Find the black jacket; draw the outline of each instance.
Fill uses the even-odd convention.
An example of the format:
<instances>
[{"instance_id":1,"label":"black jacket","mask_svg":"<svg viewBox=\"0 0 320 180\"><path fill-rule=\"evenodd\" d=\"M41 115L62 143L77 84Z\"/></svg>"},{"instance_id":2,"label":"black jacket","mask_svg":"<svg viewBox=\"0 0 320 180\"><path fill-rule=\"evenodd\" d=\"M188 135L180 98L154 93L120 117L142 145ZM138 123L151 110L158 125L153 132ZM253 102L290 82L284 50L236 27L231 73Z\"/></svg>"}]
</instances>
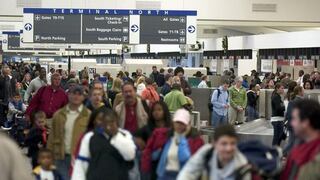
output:
<instances>
[{"instance_id":1,"label":"black jacket","mask_svg":"<svg viewBox=\"0 0 320 180\"><path fill-rule=\"evenodd\" d=\"M28 153L27 155L32 158L32 164L34 168L37 164L37 158L39 149L38 144L43 144L45 148L45 142L43 142L43 138L42 133L44 131L39 128L31 128L28 135L27 136L25 140L25 143L28 148Z\"/></svg>"},{"instance_id":2,"label":"black jacket","mask_svg":"<svg viewBox=\"0 0 320 180\"><path fill-rule=\"evenodd\" d=\"M165 83L165 78L164 74L161 74L161 72L158 76L158 78L156 82L159 87L162 87Z\"/></svg>"},{"instance_id":3,"label":"black jacket","mask_svg":"<svg viewBox=\"0 0 320 180\"><path fill-rule=\"evenodd\" d=\"M104 179L113 180L128 180L128 172L133 166L133 162L125 161L121 155L116 148L112 146L109 140L101 133L95 132L90 141L89 146L89 150L91 155L90 162L87 173L87 180L106 180Z\"/></svg>"},{"instance_id":4,"label":"black jacket","mask_svg":"<svg viewBox=\"0 0 320 180\"><path fill-rule=\"evenodd\" d=\"M257 99L258 101L259 95L258 97L256 93L252 91L248 91L247 96L247 105L255 108L257 104Z\"/></svg>"},{"instance_id":5,"label":"black jacket","mask_svg":"<svg viewBox=\"0 0 320 180\"><path fill-rule=\"evenodd\" d=\"M278 93L274 93L272 96L271 107L272 105L272 117L281 116L279 117L284 117L285 107L280 95Z\"/></svg>"},{"instance_id":6,"label":"black jacket","mask_svg":"<svg viewBox=\"0 0 320 180\"><path fill-rule=\"evenodd\" d=\"M6 104L7 105L11 97L12 99L13 95L16 90L16 80L13 76L9 81L9 77L7 76L0 75L0 103ZM7 82L8 81L10 82Z\"/></svg>"},{"instance_id":7,"label":"black jacket","mask_svg":"<svg viewBox=\"0 0 320 180\"><path fill-rule=\"evenodd\" d=\"M111 100L111 103L113 106L114 102L116 96L119 92L114 91L110 90L108 92L108 96Z\"/></svg>"}]
</instances>

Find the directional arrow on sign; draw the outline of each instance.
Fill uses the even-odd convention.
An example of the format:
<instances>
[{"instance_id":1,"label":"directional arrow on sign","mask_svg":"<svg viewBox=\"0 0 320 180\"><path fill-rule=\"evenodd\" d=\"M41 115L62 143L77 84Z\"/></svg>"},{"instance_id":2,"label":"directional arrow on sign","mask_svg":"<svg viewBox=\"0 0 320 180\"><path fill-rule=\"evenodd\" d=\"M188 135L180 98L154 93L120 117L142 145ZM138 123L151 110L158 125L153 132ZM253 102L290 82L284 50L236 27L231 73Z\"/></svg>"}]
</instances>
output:
<instances>
[{"instance_id":1,"label":"directional arrow on sign","mask_svg":"<svg viewBox=\"0 0 320 180\"><path fill-rule=\"evenodd\" d=\"M24 27L25 30L29 31L33 28L32 27L31 23L26 23Z\"/></svg>"},{"instance_id":2,"label":"directional arrow on sign","mask_svg":"<svg viewBox=\"0 0 320 180\"><path fill-rule=\"evenodd\" d=\"M135 24L131 26L131 31L133 32L137 32L139 29L138 25Z\"/></svg>"},{"instance_id":3,"label":"directional arrow on sign","mask_svg":"<svg viewBox=\"0 0 320 180\"><path fill-rule=\"evenodd\" d=\"M195 26L191 25L189 26L188 27L188 32L190 33L194 33L196 29Z\"/></svg>"}]
</instances>

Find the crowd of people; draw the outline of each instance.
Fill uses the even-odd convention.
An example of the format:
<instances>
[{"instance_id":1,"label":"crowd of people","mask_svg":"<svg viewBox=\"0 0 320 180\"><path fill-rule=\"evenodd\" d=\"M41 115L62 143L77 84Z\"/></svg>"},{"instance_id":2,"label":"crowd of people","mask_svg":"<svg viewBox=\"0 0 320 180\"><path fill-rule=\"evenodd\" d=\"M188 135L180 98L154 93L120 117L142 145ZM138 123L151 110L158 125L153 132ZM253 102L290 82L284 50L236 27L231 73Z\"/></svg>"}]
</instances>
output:
<instances>
[{"instance_id":1,"label":"crowd of people","mask_svg":"<svg viewBox=\"0 0 320 180\"><path fill-rule=\"evenodd\" d=\"M21 118L17 115L23 116L26 123L22 130L23 138L19 145L27 148L30 165L33 169L32 173L15 144L8 140L6 136L1 135L2 147L0 153L1 174L9 179L83 180L111 179L116 180L169 180L179 179L183 180L205 178L212 180L239 179L238 170L252 163L243 149L237 147L239 140L233 125L244 123L258 118L257 103L260 88L274 88L272 99L272 124L274 128L273 145L279 145L283 139L285 123L288 120L289 142L285 149L283 169L273 178L286 179L297 179L303 177L310 179L318 179L319 170L320 142L320 107L319 103L311 100L303 99L303 88L317 87L319 74L316 72L309 76L302 74L296 82L291 80L289 74L270 74L261 82L258 72L252 71L252 81L248 82L248 77L235 77L231 71L220 87L214 91L210 98L209 106L212 111L212 124L215 128L212 144L205 144L197 129L191 126L191 117L190 112L193 108L193 101L190 97L192 90L186 78L182 67L158 71L156 66L152 67L152 73L147 77L140 68L131 74L120 71L115 78L107 72L103 74L107 82L100 82L101 74L96 74L90 79L87 67L79 72L51 68L48 72L38 64L21 64L2 64L0 80L0 125L4 131L11 132ZM259 171L251 171L241 175L241 179L263 179ZM284 88L289 88L286 98L289 102L286 109L283 100ZM200 88L206 88L207 75L202 75ZM16 134L7 133L12 137Z\"/></svg>"}]
</instances>

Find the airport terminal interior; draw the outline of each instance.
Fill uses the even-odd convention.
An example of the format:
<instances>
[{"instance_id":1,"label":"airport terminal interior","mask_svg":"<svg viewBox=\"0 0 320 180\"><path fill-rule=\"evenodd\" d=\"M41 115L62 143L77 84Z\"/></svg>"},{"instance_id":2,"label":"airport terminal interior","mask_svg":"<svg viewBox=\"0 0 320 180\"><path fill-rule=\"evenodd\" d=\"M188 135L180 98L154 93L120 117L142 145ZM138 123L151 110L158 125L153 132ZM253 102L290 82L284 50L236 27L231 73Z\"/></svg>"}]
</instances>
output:
<instances>
[{"instance_id":1,"label":"airport terminal interior","mask_svg":"<svg viewBox=\"0 0 320 180\"><path fill-rule=\"evenodd\" d=\"M0 176L0 180L219 180L320 180L320 31L319 0L97 0L0 0Z\"/></svg>"}]
</instances>

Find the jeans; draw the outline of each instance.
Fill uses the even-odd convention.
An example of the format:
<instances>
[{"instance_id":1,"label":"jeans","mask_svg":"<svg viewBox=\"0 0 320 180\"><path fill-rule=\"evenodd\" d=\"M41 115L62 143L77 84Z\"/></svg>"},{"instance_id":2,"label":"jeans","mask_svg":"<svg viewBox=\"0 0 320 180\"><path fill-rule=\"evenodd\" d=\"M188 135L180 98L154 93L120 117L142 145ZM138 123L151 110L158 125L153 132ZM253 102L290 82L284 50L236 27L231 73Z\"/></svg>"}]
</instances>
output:
<instances>
[{"instance_id":1,"label":"jeans","mask_svg":"<svg viewBox=\"0 0 320 180\"><path fill-rule=\"evenodd\" d=\"M172 171L166 171L164 175L165 176L159 177L158 176L158 180L176 180L177 176L178 176L178 172Z\"/></svg>"},{"instance_id":2,"label":"jeans","mask_svg":"<svg viewBox=\"0 0 320 180\"><path fill-rule=\"evenodd\" d=\"M280 146L281 142L284 138L285 134L284 133L284 122L282 121L273 121L275 122L271 122L273 126L274 132L272 143L273 147L275 145Z\"/></svg>"},{"instance_id":3,"label":"jeans","mask_svg":"<svg viewBox=\"0 0 320 180\"><path fill-rule=\"evenodd\" d=\"M71 156L66 154L65 157L65 159L61 160L56 160L56 167L58 171L62 176L64 180L70 180L69 171L71 163Z\"/></svg>"},{"instance_id":4,"label":"jeans","mask_svg":"<svg viewBox=\"0 0 320 180\"><path fill-rule=\"evenodd\" d=\"M296 142L296 140L293 130L290 129L289 132L288 144L286 145L283 151L284 151L284 154L288 155L289 153L296 143L295 140Z\"/></svg>"},{"instance_id":5,"label":"jeans","mask_svg":"<svg viewBox=\"0 0 320 180\"><path fill-rule=\"evenodd\" d=\"M222 116L217 113L213 110L212 113L212 125L213 127L217 127L221 125L226 124L226 116Z\"/></svg>"},{"instance_id":6,"label":"jeans","mask_svg":"<svg viewBox=\"0 0 320 180\"><path fill-rule=\"evenodd\" d=\"M141 154L140 156L137 152L137 155L135 159L134 160L134 166L133 168L129 170L128 174L129 176L129 180L136 180L141 179L139 167L140 158Z\"/></svg>"},{"instance_id":7,"label":"jeans","mask_svg":"<svg viewBox=\"0 0 320 180\"><path fill-rule=\"evenodd\" d=\"M247 109L247 117L248 121L252 121L253 120L258 119L258 113L254 107L250 106L248 106Z\"/></svg>"}]
</instances>

